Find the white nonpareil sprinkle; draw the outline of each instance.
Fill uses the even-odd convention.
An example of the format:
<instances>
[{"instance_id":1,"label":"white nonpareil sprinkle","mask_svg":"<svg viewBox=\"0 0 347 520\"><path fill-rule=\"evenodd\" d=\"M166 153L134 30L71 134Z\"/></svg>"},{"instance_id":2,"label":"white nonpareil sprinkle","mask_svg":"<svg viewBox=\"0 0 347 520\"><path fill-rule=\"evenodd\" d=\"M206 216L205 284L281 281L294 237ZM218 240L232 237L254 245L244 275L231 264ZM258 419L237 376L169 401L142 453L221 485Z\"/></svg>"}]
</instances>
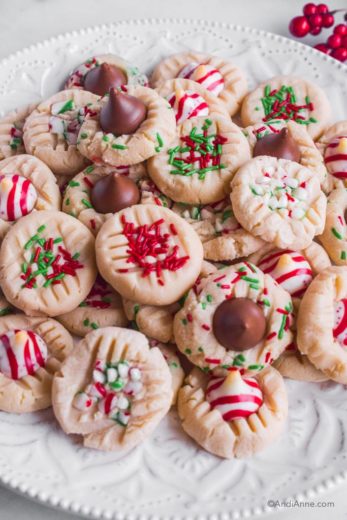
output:
<instances>
[{"instance_id":1,"label":"white nonpareil sprinkle","mask_svg":"<svg viewBox=\"0 0 347 520\"><path fill-rule=\"evenodd\" d=\"M285 177L283 180L284 184L292 188L297 188L298 184L299 186L299 181L295 178L289 177Z\"/></svg>"},{"instance_id":2,"label":"white nonpareil sprinkle","mask_svg":"<svg viewBox=\"0 0 347 520\"><path fill-rule=\"evenodd\" d=\"M306 213L304 209L299 207L297 207L292 210L292 218L299 220L303 218L304 217Z\"/></svg>"},{"instance_id":3,"label":"white nonpareil sprinkle","mask_svg":"<svg viewBox=\"0 0 347 520\"><path fill-rule=\"evenodd\" d=\"M130 417L129 415L125 415L123 412L119 412L118 415L119 421L125 425L127 425L129 421Z\"/></svg>"},{"instance_id":4,"label":"white nonpareil sprinkle","mask_svg":"<svg viewBox=\"0 0 347 520\"><path fill-rule=\"evenodd\" d=\"M93 403L91 397L86 394L88 393L82 392L78 394L74 398L73 402L73 406L79 410L83 411L91 407Z\"/></svg>"},{"instance_id":5,"label":"white nonpareil sprinkle","mask_svg":"<svg viewBox=\"0 0 347 520\"><path fill-rule=\"evenodd\" d=\"M141 379L141 371L137 368L131 368L130 373L130 379L133 381L140 381Z\"/></svg>"},{"instance_id":6,"label":"white nonpareil sprinkle","mask_svg":"<svg viewBox=\"0 0 347 520\"><path fill-rule=\"evenodd\" d=\"M307 200L307 195L308 197L307 190L305 189L300 187L294 190L296 191L293 192L293 196L299 200L303 200L301 201Z\"/></svg>"},{"instance_id":7,"label":"white nonpareil sprinkle","mask_svg":"<svg viewBox=\"0 0 347 520\"><path fill-rule=\"evenodd\" d=\"M132 393L135 395L141 392L143 386L141 381L129 381L126 386L124 390L128 393Z\"/></svg>"},{"instance_id":8,"label":"white nonpareil sprinkle","mask_svg":"<svg viewBox=\"0 0 347 520\"><path fill-rule=\"evenodd\" d=\"M129 370L129 368L128 364L124 363L119 363L118 368L118 372L120 377L123 378L127 378Z\"/></svg>"},{"instance_id":9,"label":"white nonpareil sprinkle","mask_svg":"<svg viewBox=\"0 0 347 520\"><path fill-rule=\"evenodd\" d=\"M50 129L51 133L60 135L64 134L64 133L66 129L64 120L58 117L50 117L49 121Z\"/></svg>"},{"instance_id":10,"label":"white nonpareil sprinkle","mask_svg":"<svg viewBox=\"0 0 347 520\"><path fill-rule=\"evenodd\" d=\"M104 373L99 370L94 370L93 373L93 381L103 384L106 380Z\"/></svg>"},{"instance_id":11,"label":"white nonpareil sprinkle","mask_svg":"<svg viewBox=\"0 0 347 520\"><path fill-rule=\"evenodd\" d=\"M125 410L127 409L129 405L129 401L125 396L121 395L118 399L117 403L117 407L121 410Z\"/></svg>"},{"instance_id":12,"label":"white nonpareil sprinkle","mask_svg":"<svg viewBox=\"0 0 347 520\"><path fill-rule=\"evenodd\" d=\"M111 383L117 380L118 376L118 373L116 368L108 368L107 371L107 382Z\"/></svg>"}]
</instances>

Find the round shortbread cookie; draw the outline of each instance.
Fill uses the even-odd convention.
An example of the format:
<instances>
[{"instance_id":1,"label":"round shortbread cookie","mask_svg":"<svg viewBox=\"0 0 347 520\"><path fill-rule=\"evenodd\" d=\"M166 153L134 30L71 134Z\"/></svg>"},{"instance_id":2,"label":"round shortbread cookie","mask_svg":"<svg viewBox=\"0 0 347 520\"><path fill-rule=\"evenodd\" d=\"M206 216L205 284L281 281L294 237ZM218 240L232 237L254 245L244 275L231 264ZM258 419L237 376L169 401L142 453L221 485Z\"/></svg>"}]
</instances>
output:
<instances>
[{"instance_id":1,"label":"round shortbread cookie","mask_svg":"<svg viewBox=\"0 0 347 520\"><path fill-rule=\"evenodd\" d=\"M87 73L97 67L104 63L110 64L122 70L127 79L127 85L140 85L147 86L148 80L146 76L140 72L138 68L116 55L112 54L105 54L94 56L85 61L75 68L66 81L64 88L69 89L75 88L80 89L84 89L84 79Z\"/></svg>"},{"instance_id":2,"label":"round shortbread cookie","mask_svg":"<svg viewBox=\"0 0 347 520\"><path fill-rule=\"evenodd\" d=\"M37 316L44 315L55 316L74 309L82 302L89 292L96 278L96 272L94 246L94 238L87 228L76 219L61 212L55 211L34 212L22 218L11 228L3 240L0 252L0 283L5 296L9 302L22 310L29 315Z\"/></svg>"},{"instance_id":3,"label":"round shortbread cookie","mask_svg":"<svg viewBox=\"0 0 347 520\"><path fill-rule=\"evenodd\" d=\"M101 178L115 172L122 176L125 176L137 182L142 178L146 176L146 168L144 162L139 164L127 167L117 168L110 166L102 166L90 165L68 182L64 194L62 209L65 212L77 218L90 229L93 234L96 235L104 222L114 214L112 213L101 214L97 212L92 205L91 196L92 189L97 181Z\"/></svg>"},{"instance_id":4,"label":"round shortbread cookie","mask_svg":"<svg viewBox=\"0 0 347 520\"><path fill-rule=\"evenodd\" d=\"M334 263L338 265L347 265L347 225L346 221L347 203L347 190L341 186L333 190L328 197L327 211L325 225L323 232L318 238Z\"/></svg>"},{"instance_id":5,"label":"round shortbread cookie","mask_svg":"<svg viewBox=\"0 0 347 520\"><path fill-rule=\"evenodd\" d=\"M196 368L192 372L187 378L185 384L179 392L178 399L178 410L184 431L200 445L209 452L224 458L243 458L251 456L260 451L277 439L283 430L288 412L288 401L284 381L280 374L274 368L268 367L253 378L242 378L239 371L233 370L225 377L214 376L210 378Z\"/></svg>"},{"instance_id":6,"label":"round shortbread cookie","mask_svg":"<svg viewBox=\"0 0 347 520\"><path fill-rule=\"evenodd\" d=\"M165 305L175 302L191 287L200 273L203 257L203 251L200 239L191 226L169 209L148 204L132 206L115 214L104 223L96 238L96 257L99 270L103 278L109 283L124 297L144 304Z\"/></svg>"},{"instance_id":7,"label":"round shortbread cookie","mask_svg":"<svg viewBox=\"0 0 347 520\"><path fill-rule=\"evenodd\" d=\"M174 323L174 333L175 341L180 351L186 355L191 362L206 371L216 369L226 370L231 367L237 367L249 373L255 373L261 370L279 356L292 340L291 324L292 320L292 303L290 295L278 285L269 275L265 275L255 266L247 262L242 262L229 267L225 266L214 273L200 280L198 286L190 290L182 308L175 316ZM260 341L252 347L245 350L226 348L216 339L214 325L214 314L223 302L238 298L249 299L256 304L263 312L266 324L265 333Z\"/></svg>"},{"instance_id":8,"label":"round shortbread cookie","mask_svg":"<svg viewBox=\"0 0 347 520\"><path fill-rule=\"evenodd\" d=\"M327 376L335 381L343 384L347 384L347 267L333 266L325 270L316 277L307 290L300 305L297 323L297 342L299 350L306 355L313 365Z\"/></svg>"},{"instance_id":9,"label":"round shortbread cookie","mask_svg":"<svg viewBox=\"0 0 347 520\"><path fill-rule=\"evenodd\" d=\"M38 104L30 104L11 111L4 116L0 118L0 160L16 155L25 153L25 150L23 140L23 128L25 120L36 107Z\"/></svg>"},{"instance_id":10,"label":"round shortbread cookie","mask_svg":"<svg viewBox=\"0 0 347 520\"><path fill-rule=\"evenodd\" d=\"M303 166L309 168L317 175L324 190L327 184L328 174L322 155L316 146L312 138L303 126L291 120L287 121L279 119L268 123L261 122L243 129L243 133L247 138L252 152L257 141L265 136L270 134L279 133L283 128L287 128L289 136L294 140L298 147L300 152L300 159L299 163Z\"/></svg>"},{"instance_id":11,"label":"round shortbread cookie","mask_svg":"<svg viewBox=\"0 0 347 520\"><path fill-rule=\"evenodd\" d=\"M51 171L39 158L25 154L10 157L0 161L0 238L2 239L13 223L32 211L55 210L59 210L61 205L61 197L56 178Z\"/></svg>"},{"instance_id":12,"label":"round shortbread cookie","mask_svg":"<svg viewBox=\"0 0 347 520\"><path fill-rule=\"evenodd\" d=\"M60 322L73 334L83 337L92 330L111 326L126 327L129 322L124 312L121 297L116 291L99 276L98 276L91 290L85 299L81 302L77 308L67 313L57 316L56 319Z\"/></svg>"},{"instance_id":13,"label":"round shortbread cookie","mask_svg":"<svg viewBox=\"0 0 347 520\"><path fill-rule=\"evenodd\" d=\"M246 139L239 127L227 119L212 116L208 118L194 118L178 126L177 135L170 148L164 150L148 161L148 173L161 191L170 198L180 203L197 204L206 204L218 202L230 193L230 182L236 170L243 164L250 159L250 150Z\"/></svg>"},{"instance_id":14,"label":"round shortbread cookie","mask_svg":"<svg viewBox=\"0 0 347 520\"><path fill-rule=\"evenodd\" d=\"M300 353L301 352L295 347L291 349L286 349L273 364L273 367L277 369L283 377L299 381L318 383L326 381L329 379L323 372L319 370L309 361L308 357Z\"/></svg>"},{"instance_id":15,"label":"round shortbread cookie","mask_svg":"<svg viewBox=\"0 0 347 520\"><path fill-rule=\"evenodd\" d=\"M147 336L159 342L165 343L174 342L173 325L175 315L184 303L185 295L179 301L169 305L159 306L149 305L145 305L123 298L123 305L127 318L134 323L135 327ZM202 264L202 268L198 278L195 282L194 287L196 287L202 277L217 271L217 266L205 261Z\"/></svg>"},{"instance_id":16,"label":"round shortbread cookie","mask_svg":"<svg viewBox=\"0 0 347 520\"><path fill-rule=\"evenodd\" d=\"M197 52L185 52L170 56L161 61L156 67L151 75L150 82L153 87L158 87L165 81L176 78L180 78L189 79L199 84L224 102L231 116L235 114L240 108L240 104L247 92L247 82L243 71L232 62L219 57Z\"/></svg>"},{"instance_id":17,"label":"round shortbread cookie","mask_svg":"<svg viewBox=\"0 0 347 520\"><path fill-rule=\"evenodd\" d=\"M28 317L23 314L17 314L0 318L0 410L12 413L23 413L32 412L46 408L51 405L51 391L53 375L59 369L61 364L73 348L73 339L61 324L54 320L46 317L38 318Z\"/></svg>"},{"instance_id":18,"label":"round shortbread cookie","mask_svg":"<svg viewBox=\"0 0 347 520\"><path fill-rule=\"evenodd\" d=\"M324 158L325 165L328 172L328 177L324 187L327 192L328 192L337 187L347 187L347 119L336 123L329 127L319 139L316 144L318 149Z\"/></svg>"},{"instance_id":19,"label":"round shortbread cookie","mask_svg":"<svg viewBox=\"0 0 347 520\"><path fill-rule=\"evenodd\" d=\"M92 113L85 120L80 129L77 145L80 153L95 163L103 163L114 166L133 165L144 161L157 153L164 147L168 147L175 136L176 127L174 114L169 105L155 90L142 86L133 87L126 87L126 93L138 99L146 106L147 112L146 118L140 125L134 133L117 136L112 133L107 133L102 130L99 120L100 111L108 101L108 95L102 98L92 106Z\"/></svg>"},{"instance_id":20,"label":"round shortbread cookie","mask_svg":"<svg viewBox=\"0 0 347 520\"><path fill-rule=\"evenodd\" d=\"M247 95L242 104L241 113L242 122L244 127L262 122L271 122L277 119L293 120L306 128L313 139L317 139L323 132L329 121L331 113L330 105L326 95L322 89L316 85L300 78L293 76L276 76L260 84L254 91Z\"/></svg>"},{"instance_id":21,"label":"round shortbread cookie","mask_svg":"<svg viewBox=\"0 0 347 520\"><path fill-rule=\"evenodd\" d=\"M152 432L170 408L172 397L172 378L166 361L158 348L149 348L148 342L145 336L135 331L113 327L108 327L90 333L80 342L78 347L68 357L54 378L52 396L54 413L62 428L68 434L82 434L84 446L107 451L127 451L139 444Z\"/></svg>"},{"instance_id":22,"label":"round shortbread cookie","mask_svg":"<svg viewBox=\"0 0 347 520\"><path fill-rule=\"evenodd\" d=\"M249 161L239 169L232 182L231 202L236 218L247 231L280 248L304 249L311 243L314 237L323 231L326 213L326 198L321 189L319 180L312 170L306 168L295 162L266 156L260 156Z\"/></svg>"},{"instance_id":23,"label":"round shortbread cookie","mask_svg":"<svg viewBox=\"0 0 347 520\"><path fill-rule=\"evenodd\" d=\"M61 91L39 104L25 121L23 138L26 151L44 161L56 175L73 175L82 170L88 162L79 152L76 146L78 133L82 123L91 110L91 104L96 102L99 97L89 92L76 89Z\"/></svg>"}]
</instances>

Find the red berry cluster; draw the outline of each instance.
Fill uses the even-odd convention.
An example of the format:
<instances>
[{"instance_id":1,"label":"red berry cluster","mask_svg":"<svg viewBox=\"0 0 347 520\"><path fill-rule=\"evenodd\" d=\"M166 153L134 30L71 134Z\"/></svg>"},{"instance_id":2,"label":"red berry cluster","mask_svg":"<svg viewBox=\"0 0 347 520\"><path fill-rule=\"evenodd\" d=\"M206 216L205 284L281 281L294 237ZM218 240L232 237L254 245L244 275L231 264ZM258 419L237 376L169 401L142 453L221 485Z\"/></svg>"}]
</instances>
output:
<instances>
[{"instance_id":1,"label":"red berry cluster","mask_svg":"<svg viewBox=\"0 0 347 520\"><path fill-rule=\"evenodd\" d=\"M304 37L309 33L315 36L321 33L323 28L329 28L333 26L335 22L335 15L339 10L331 11L326 4L318 4L308 3L303 8L303 15L293 18L289 25L289 29L292 35L296 37ZM333 34L330 35L325 43L316 44L315 48L329 55L342 62L347 61L347 24L343 23L335 26ZM347 13L344 18L347 22Z\"/></svg>"}]
</instances>

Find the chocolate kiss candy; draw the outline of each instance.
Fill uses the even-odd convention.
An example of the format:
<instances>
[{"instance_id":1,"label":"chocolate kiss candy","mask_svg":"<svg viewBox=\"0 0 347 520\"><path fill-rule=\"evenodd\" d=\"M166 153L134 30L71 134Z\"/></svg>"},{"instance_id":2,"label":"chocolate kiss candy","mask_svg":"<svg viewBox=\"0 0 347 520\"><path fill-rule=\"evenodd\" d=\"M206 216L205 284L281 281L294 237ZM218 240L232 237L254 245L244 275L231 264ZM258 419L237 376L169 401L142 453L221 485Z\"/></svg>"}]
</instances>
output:
<instances>
[{"instance_id":1,"label":"chocolate kiss candy","mask_svg":"<svg viewBox=\"0 0 347 520\"><path fill-rule=\"evenodd\" d=\"M113 87L119 87L123 85L127 84L127 78L123 71L119 68L113 65L106 63L102 63L101 65L96 67L92 69L85 75L84 80L84 86L85 90L89 91L97 95L102 96L109 92L109 89Z\"/></svg>"},{"instance_id":2,"label":"chocolate kiss candy","mask_svg":"<svg viewBox=\"0 0 347 520\"><path fill-rule=\"evenodd\" d=\"M124 135L133 134L146 118L147 109L144 103L139 99L135 97L119 91L115 89L110 89L109 98L107 102L102 108L100 112L100 124L103 131L107 133L112 133L117 136Z\"/></svg>"},{"instance_id":3,"label":"chocolate kiss candy","mask_svg":"<svg viewBox=\"0 0 347 520\"><path fill-rule=\"evenodd\" d=\"M299 162L301 156L299 147L296 142L289 133L287 128L283 128L279 133L274 133L266 135L258 140L255 145L253 152L253 157L264 155Z\"/></svg>"},{"instance_id":4,"label":"chocolate kiss candy","mask_svg":"<svg viewBox=\"0 0 347 520\"><path fill-rule=\"evenodd\" d=\"M91 191L91 199L94 209L99 213L105 214L110 213L115 213L127 207L137 204L140 198L140 194L135 182L126 177L121 176L116 173L112 173L98 180Z\"/></svg>"},{"instance_id":5,"label":"chocolate kiss candy","mask_svg":"<svg viewBox=\"0 0 347 520\"><path fill-rule=\"evenodd\" d=\"M217 308L213 317L213 332L218 342L228 350L243 351L251 348L261 341L264 336L266 328L266 320L263 312L258 305L248 298L235 298L223 301Z\"/></svg>"}]
</instances>

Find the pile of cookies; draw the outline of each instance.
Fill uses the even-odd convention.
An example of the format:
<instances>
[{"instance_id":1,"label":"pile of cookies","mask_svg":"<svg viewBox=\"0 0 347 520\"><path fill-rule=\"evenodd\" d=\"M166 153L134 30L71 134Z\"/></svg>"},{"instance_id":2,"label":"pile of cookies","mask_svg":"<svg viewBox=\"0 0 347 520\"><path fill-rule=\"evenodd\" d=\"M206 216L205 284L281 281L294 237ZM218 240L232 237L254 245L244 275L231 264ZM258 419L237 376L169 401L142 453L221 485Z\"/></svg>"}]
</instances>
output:
<instances>
[{"instance_id":1,"label":"pile of cookies","mask_svg":"<svg viewBox=\"0 0 347 520\"><path fill-rule=\"evenodd\" d=\"M284 377L313 382L329 380L347 384L347 154L347 120L331 125L329 103L323 91L306 80L289 76L273 77L249 93L244 73L229 60L188 51L165 59L157 65L149 79L136 68L115 55L94 56L79 66L67 79L63 90L37 105L14 111L0 120L0 287L0 410L11 413L27 413L51 406L62 429L68 434L81 434L85 447L126 452L146 439L173 405L177 407L183 429L203 448L224 458L251 456L276 440L285 426L288 406Z\"/></svg>"}]
</instances>

